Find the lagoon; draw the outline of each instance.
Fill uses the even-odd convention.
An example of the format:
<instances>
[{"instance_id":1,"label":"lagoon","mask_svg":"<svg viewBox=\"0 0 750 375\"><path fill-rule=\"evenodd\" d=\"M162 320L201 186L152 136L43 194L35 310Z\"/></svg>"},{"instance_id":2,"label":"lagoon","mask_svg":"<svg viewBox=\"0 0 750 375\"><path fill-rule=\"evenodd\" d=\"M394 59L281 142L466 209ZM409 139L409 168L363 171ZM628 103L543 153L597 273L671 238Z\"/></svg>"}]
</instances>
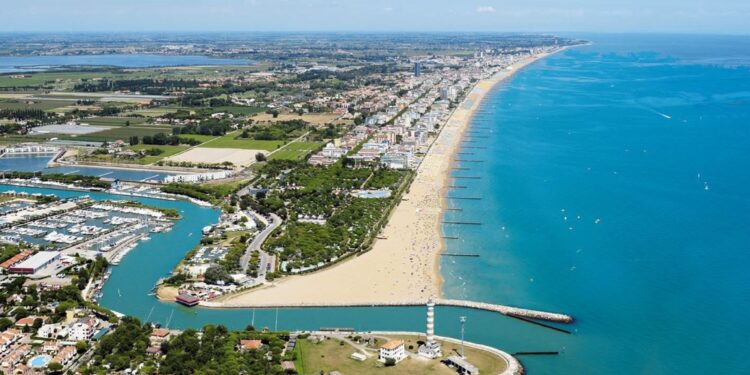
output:
<instances>
[{"instance_id":1,"label":"lagoon","mask_svg":"<svg viewBox=\"0 0 750 375\"><path fill-rule=\"evenodd\" d=\"M84 67L89 68L102 67L137 68L160 67L187 66L241 65L254 65L253 61L241 59L230 59L196 55L163 55L141 54L105 54L101 55L76 55L54 56L0 56L0 73L15 73L39 71L76 67Z\"/></svg>"}]
</instances>

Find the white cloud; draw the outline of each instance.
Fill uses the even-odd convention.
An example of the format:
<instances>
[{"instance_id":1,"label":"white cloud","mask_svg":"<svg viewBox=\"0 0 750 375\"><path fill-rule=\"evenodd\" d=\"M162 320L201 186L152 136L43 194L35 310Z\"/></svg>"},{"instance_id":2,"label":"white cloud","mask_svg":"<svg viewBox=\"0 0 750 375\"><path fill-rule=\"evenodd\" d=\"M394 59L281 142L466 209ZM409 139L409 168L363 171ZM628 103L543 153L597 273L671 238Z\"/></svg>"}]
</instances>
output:
<instances>
[{"instance_id":1,"label":"white cloud","mask_svg":"<svg viewBox=\"0 0 750 375\"><path fill-rule=\"evenodd\" d=\"M481 13L495 13L496 11L494 7L492 6L479 6L476 10L476 12Z\"/></svg>"}]
</instances>

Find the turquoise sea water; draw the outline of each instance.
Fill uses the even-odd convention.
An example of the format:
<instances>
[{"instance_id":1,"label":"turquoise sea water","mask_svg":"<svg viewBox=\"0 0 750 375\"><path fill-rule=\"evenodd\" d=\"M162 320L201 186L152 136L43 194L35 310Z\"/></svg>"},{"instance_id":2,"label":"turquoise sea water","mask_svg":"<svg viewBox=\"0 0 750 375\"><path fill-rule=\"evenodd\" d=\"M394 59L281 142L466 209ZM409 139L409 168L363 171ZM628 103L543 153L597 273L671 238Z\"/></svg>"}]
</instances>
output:
<instances>
[{"instance_id":1,"label":"turquoise sea water","mask_svg":"<svg viewBox=\"0 0 750 375\"><path fill-rule=\"evenodd\" d=\"M104 55L79 55L57 56L0 56L0 73L9 73L35 71L40 71L71 66L112 66L126 68L163 67L172 66L219 65L245 65L254 63L247 60L214 58L206 56L192 55L160 55L138 54L108 54Z\"/></svg>"},{"instance_id":2,"label":"turquoise sea water","mask_svg":"<svg viewBox=\"0 0 750 375\"><path fill-rule=\"evenodd\" d=\"M750 251L750 192L750 37L638 36L593 36L594 45L572 49L538 62L492 92L475 117L463 152L474 152L454 175L481 176L479 180L457 179L454 184L468 187L449 191L450 196L482 196L482 201L452 200L450 206L464 209L446 213L448 219L483 222L479 227L444 225L444 233L461 237L448 243L448 250L480 253L482 258L444 259L442 265L447 296L491 301L572 314L577 318L576 333L560 347L542 340L532 340L545 349L566 351L556 359L523 358L533 374L625 374L750 373L750 365L740 353L747 352L750 323L743 312L750 309Z\"/></svg>"},{"instance_id":3,"label":"turquoise sea water","mask_svg":"<svg viewBox=\"0 0 750 375\"><path fill-rule=\"evenodd\" d=\"M445 216L484 223L476 227L444 227L446 234L461 236L459 241L448 243L448 250L482 254L480 258L444 259L445 295L568 313L576 317L571 336L487 312L453 308L436 309L437 334L459 336L458 316L468 316L466 339L509 351L561 351L560 356L520 357L529 374L750 374L750 365L744 358L750 325L744 315L750 307L750 274L745 270L749 260L750 176L750 100L749 39L729 37L619 36L582 36L595 42L592 46L576 48L535 63L490 93L474 119L468 146L461 158L484 162L464 163L462 175L483 177L478 180L455 180L466 188L449 192L454 196L481 196L483 201L452 201L451 205L465 210ZM185 202L138 199L147 203L179 209L185 217L168 233L154 235L124 258L106 285L102 304L119 312L185 329L215 322L239 329L252 322L253 310L207 310L160 303L147 294L157 279L165 275L199 239L200 228L217 220L219 212ZM257 309L254 325L290 329L315 329L325 326L350 327L360 330L424 330L424 308ZM24 190L69 196L81 193L1 186L0 190ZM96 199L113 196L90 194Z\"/></svg>"}]
</instances>

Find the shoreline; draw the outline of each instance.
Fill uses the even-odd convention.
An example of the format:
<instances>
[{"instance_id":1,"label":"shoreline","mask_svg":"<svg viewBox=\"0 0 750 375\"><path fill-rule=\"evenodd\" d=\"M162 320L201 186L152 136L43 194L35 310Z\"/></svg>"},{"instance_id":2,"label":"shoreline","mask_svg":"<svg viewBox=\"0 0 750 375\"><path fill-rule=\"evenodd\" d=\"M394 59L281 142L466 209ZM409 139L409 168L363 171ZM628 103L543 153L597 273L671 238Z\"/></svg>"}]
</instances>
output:
<instances>
[{"instance_id":1,"label":"shoreline","mask_svg":"<svg viewBox=\"0 0 750 375\"><path fill-rule=\"evenodd\" d=\"M406 301L422 303L432 297L442 298L442 276L440 272L440 255L444 248L441 223L445 206L445 191L450 178L450 169L464 133L484 97L499 83L512 76L526 66L549 55L545 53L528 57L513 64L511 69L497 72L491 77L478 81L451 115L433 143L416 172L412 184L393 210L389 221L383 229L383 237L376 239L370 251L352 257L319 271L303 275L288 276L263 286L248 291L222 296L210 301L211 307L252 307L262 305L323 305L393 303L400 304Z\"/></svg>"},{"instance_id":2,"label":"shoreline","mask_svg":"<svg viewBox=\"0 0 750 375\"><path fill-rule=\"evenodd\" d=\"M478 82L452 115L444 127L448 128L455 119L458 123L452 125L458 127L457 140L452 143L448 158L450 159L448 168L444 171L443 176L441 190L443 194L440 200L440 213L436 225L436 235L440 240L440 247L434 258L434 271L437 276L437 283L438 297L443 298L443 290L444 278L440 269L441 254L445 252L446 244L444 237L442 220L448 207L447 191L452 177L451 171L456 165L455 158L461 147L460 143L465 138L466 132L471 125L475 112L479 109L487 95L499 85L533 63L549 56L566 50L570 46L566 46L552 52L532 56L513 64L511 70L497 72L491 77ZM458 111L463 109L462 118L454 119ZM463 108L466 104L470 104L470 108Z\"/></svg>"}]
</instances>

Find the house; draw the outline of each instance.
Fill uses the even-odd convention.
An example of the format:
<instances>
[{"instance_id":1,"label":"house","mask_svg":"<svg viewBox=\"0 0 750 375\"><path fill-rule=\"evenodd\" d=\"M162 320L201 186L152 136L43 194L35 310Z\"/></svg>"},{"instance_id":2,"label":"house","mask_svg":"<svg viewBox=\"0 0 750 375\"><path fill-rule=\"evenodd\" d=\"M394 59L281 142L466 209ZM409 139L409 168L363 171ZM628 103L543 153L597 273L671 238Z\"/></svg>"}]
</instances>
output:
<instances>
[{"instance_id":1,"label":"house","mask_svg":"<svg viewBox=\"0 0 750 375\"><path fill-rule=\"evenodd\" d=\"M404 347L404 342L401 340L390 340L380 347L378 360L382 362L386 362L390 359L397 363L406 358L406 355Z\"/></svg>"},{"instance_id":2,"label":"house","mask_svg":"<svg viewBox=\"0 0 750 375\"><path fill-rule=\"evenodd\" d=\"M475 366L468 362L466 359L456 355L452 355L443 361L443 363L450 367L455 369L459 374L468 375L479 375L479 369Z\"/></svg>"},{"instance_id":3,"label":"house","mask_svg":"<svg viewBox=\"0 0 750 375\"><path fill-rule=\"evenodd\" d=\"M43 324L48 320L48 317L44 316L27 316L29 317L22 318L16 321L15 326L20 328L29 327L33 326L35 320L40 318Z\"/></svg>"},{"instance_id":4,"label":"house","mask_svg":"<svg viewBox=\"0 0 750 375\"><path fill-rule=\"evenodd\" d=\"M52 362L57 362L65 366L74 358L77 352L75 346L64 346L52 360Z\"/></svg>"},{"instance_id":5,"label":"house","mask_svg":"<svg viewBox=\"0 0 750 375\"><path fill-rule=\"evenodd\" d=\"M170 331L166 329L154 329L151 334L150 337L150 341L151 345L155 347L159 347L162 343L168 340L170 335Z\"/></svg>"},{"instance_id":6,"label":"house","mask_svg":"<svg viewBox=\"0 0 750 375\"><path fill-rule=\"evenodd\" d=\"M240 351L257 350L262 346L262 342L261 340L253 339L242 339L239 344L237 348Z\"/></svg>"}]
</instances>

